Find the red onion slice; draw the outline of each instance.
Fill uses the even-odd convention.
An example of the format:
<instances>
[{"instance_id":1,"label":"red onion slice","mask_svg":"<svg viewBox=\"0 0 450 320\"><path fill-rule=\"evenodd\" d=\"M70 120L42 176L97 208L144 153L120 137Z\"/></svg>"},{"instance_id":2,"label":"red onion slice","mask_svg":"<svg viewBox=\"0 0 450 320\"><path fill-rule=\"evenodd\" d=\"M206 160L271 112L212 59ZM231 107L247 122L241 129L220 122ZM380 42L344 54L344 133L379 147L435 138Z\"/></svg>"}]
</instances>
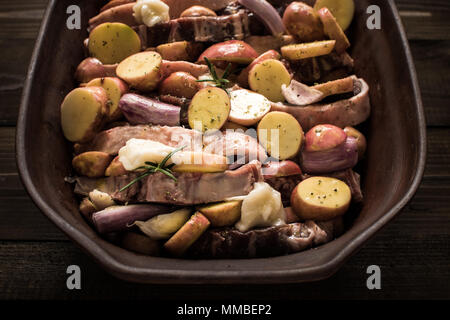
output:
<instances>
[{"instance_id":1,"label":"red onion slice","mask_svg":"<svg viewBox=\"0 0 450 320\"><path fill-rule=\"evenodd\" d=\"M264 0L238 0L238 2L244 6L257 15L272 33L275 37L285 32L285 28L282 19L277 11L271 4Z\"/></svg>"}]
</instances>

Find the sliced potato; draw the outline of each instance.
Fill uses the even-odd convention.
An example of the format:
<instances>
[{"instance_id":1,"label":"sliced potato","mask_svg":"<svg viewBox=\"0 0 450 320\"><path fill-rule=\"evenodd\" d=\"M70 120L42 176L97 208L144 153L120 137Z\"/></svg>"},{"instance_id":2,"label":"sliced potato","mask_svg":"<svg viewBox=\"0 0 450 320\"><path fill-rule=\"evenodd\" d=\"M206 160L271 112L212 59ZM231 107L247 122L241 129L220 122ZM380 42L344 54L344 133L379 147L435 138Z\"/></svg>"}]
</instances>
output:
<instances>
[{"instance_id":1,"label":"sliced potato","mask_svg":"<svg viewBox=\"0 0 450 320\"><path fill-rule=\"evenodd\" d=\"M161 214L154 217L150 219L145 222L141 221L136 221L135 223L139 228L142 232L151 238L156 240L163 239L168 239L184 225L189 218L191 213L191 209L181 209L168 214Z\"/></svg>"},{"instance_id":2,"label":"sliced potato","mask_svg":"<svg viewBox=\"0 0 450 320\"><path fill-rule=\"evenodd\" d=\"M324 7L328 8L336 19L340 26L344 32L349 27L353 19L355 11L355 7L354 0L317 0L313 8L317 11Z\"/></svg>"},{"instance_id":3,"label":"sliced potato","mask_svg":"<svg viewBox=\"0 0 450 320\"><path fill-rule=\"evenodd\" d=\"M354 88L354 79L351 77L347 77L345 78L344 78L319 84L312 87L310 88L320 91L324 94L325 97L333 95L341 94L351 92L353 92Z\"/></svg>"},{"instance_id":4,"label":"sliced potato","mask_svg":"<svg viewBox=\"0 0 450 320\"><path fill-rule=\"evenodd\" d=\"M191 102L188 109L188 120L190 127L196 130L203 131L218 129L220 129L227 120L230 112L231 106L230 99L226 91L219 88L212 87L208 87L202 89L196 93Z\"/></svg>"},{"instance_id":5,"label":"sliced potato","mask_svg":"<svg viewBox=\"0 0 450 320\"><path fill-rule=\"evenodd\" d=\"M207 217L213 227L220 227L231 226L235 224L239 220L241 215L241 211L242 201L236 200L232 201L211 204L204 206L198 208L197 210Z\"/></svg>"},{"instance_id":6,"label":"sliced potato","mask_svg":"<svg viewBox=\"0 0 450 320\"><path fill-rule=\"evenodd\" d=\"M250 126L256 123L265 115L270 111L271 107L271 102L266 98L262 95L245 89L237 90L230 93L231 99L231 109L229 117L229 120L241 125L246 126Z\"/></svg>"},{"instance_id":7,"label":"sliced potato","mask_svg":"<svg viewBox=\"0 0 450 320\"><path fill-rule=\"evenodd\" d=\"M90 55L98 59L104 64L113 64L118 63L129 56L140 51L141 43L139 36L132 28L125 24L121 23L111 23L107 22L99 25L90 32L88 46Z\"/></svg>"},{"instance_id":8,"label":"sliced potato","mask_svg":"<svg viewBox=\"0 0 450 320\"><path fill-rule=\"evenodd\" d=\"M292 76L281 61L273 59L269 59L257 64L250 70L248 80L250 88L254 91L263 95L270 100L274 102L280 102L285 100L281 90L282 84L289 85Z\"/></svg>"},{"instance_id":9,"label":"sliced potato","mask_svg":"<svg viewBox=\"0 0 450 320\"><path fill-rule=\"evenodd\" d=\"M177 163L172 169L172 171L177 172L200 172L204 173L221 172L227 170L228 166L227 162L227 158L221 155L211 154L212 153L198 152L186 151L178 154L179 158L175 155L172 157L173 161Z\"/></svg>"},{"instance_id":10,"label":"sliced potato","mask_svg":"<svg viewBox=\"0 0 450 320\"><path fill-rule=\"evenodd\" d=\"M334 40L327 40L321 41L307 43L295 44L284 46L281 49L282 56L287 59L293 61L325 55L330 54L335 47L336 41Z\"/></svg>"},{"instance_id":11,"label":"sliced potato","mask_svg":"<svg viewBox=\"0 0 450 320\"><path fill-rule=\"evenodd\" d=\"M73 158L72 163L73 168L77 171L78 174L92 178L95 178L104 176L106 168L108 167L111 161L111 156L107 153L96 151L90 151L80 154Z\"/></svg>"},{"instance_id":12,"label":"sliced potato","mask_svg":"<svg viewBox=\"0 0 450 320\"><path fill-rule=\"evenodd\" d=\"M109 108L109 112L108 121L115 121L121 118L122 114L121 110L118 107L119 101L122 95L128 91L128 87L125 82L118 78L114 77L108 77L104 78L97 78L92 80L85 85L88 87L93 86L102 87L106 92L108 99Z\"/></svg>"},{"instance_id":13,"label":"sliced potato","mask_svg":"<svg viewBox=\"0 0 450 320\"><path fill-rule=\"evenodd\" d=\"M304 136L303 130L297 120L289 113L275 111L277 112L270 112L265 116L262 119L259 123L257 128L258 140L271 156L277 159L283 160L292 158L297 155L300 149Z\"/></svg>"},{"instance_id":14,"label":"sliced potato","mask_svg":"<svg viewBox=\"0 0 450 320\"><path fill-rule=\"evenodd\" d=\"M127 58L120 63L117 68L116 71L117 76L124 80L131 86L142 91L151 91L156 88L161 78L161 71L160 71L162 59L158 52L150 51L145 51L133 55Z\"/></svg>"},{"instance_id":15,"label":"sliced potato","mask_svg":"<svg viewBox=\"0 0 450 320\"><path fill-rule=\"evenodd\" d=\"M156 47L156 51L161 55L164 60L175 61L189 61L194 62L203 51L203 44L195 42L181 41L177 42L173 42L160 45Z\"/></svg>"},{"instance_id":16,"label":"sliced potato","mask_svg":"<svg viewBox=\"0 0 450 320\"><path fill-rule=\"evenodd\" d=\"M205 232L210 225L209 221L204 215L197 211L164 245L164 248L170 253L176 256L180 256L184 254L189 247Z\"/></svg>"},{"instance_id":17,"label":"sliced potato","mask_svg":"<svg viewBox=\"0 0 450 320\"><path fill-rule=\"evenodd\" d=\"M346 212L350 204L351 198L351 192L347 184L340 180L328 177L311 177L299 183L292 193L291 198L291 204L294 211L299 218L303 220L309 220L309 219L322 221L329 220L342 215Z\"/></svg>"},{"instance_id":18,"label":"sliced potato","mask_svg":"<svg viewBox=\"0 0 450 320\"><path fill-rule=\"evenodd\" d=\"M109 107L107 103L107 95L104 89L100 87L85 87L72 90L64 99L61 106L61 124L64 135L69 141L82 143L88 141L94 137L96 133L100 131L105 119L109 114Z\"/></svg>"},{"instance_id":19,"label":"sliced potato","mask_svg":"<svg viewBox=\"0 0 450 320\"><path fill-rule=\"evenodd\" d=\"M336 41L335 47L335 51L340 54L346 51L346 49L350 47L350 42L333 15L328 8L321 8L318 12L320 19L322 22L325 34L331 39Z\"/></svg>"}]
</instances>

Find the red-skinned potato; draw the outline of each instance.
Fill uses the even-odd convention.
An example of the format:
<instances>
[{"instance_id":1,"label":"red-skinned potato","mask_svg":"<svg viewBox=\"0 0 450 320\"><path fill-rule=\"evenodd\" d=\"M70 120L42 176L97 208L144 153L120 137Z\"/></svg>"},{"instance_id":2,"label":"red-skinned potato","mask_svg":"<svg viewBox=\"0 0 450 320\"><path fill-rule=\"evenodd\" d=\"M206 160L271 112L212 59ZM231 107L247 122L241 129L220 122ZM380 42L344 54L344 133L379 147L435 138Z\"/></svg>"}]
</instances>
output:
<instances>
[{"instance_id":1,"label":"red-skinned potato","mask_svg":"<svg viewBox=\"0 0 450 320\"><path fill-rule=\"evenodd\" d=\"M109 108L107 95L105 90L100 87L84 87L74 89L66 96L61 105L61 125L65 138L70 141L82 143L90 140L101 130L103 125L109 114Z\"/></svg>"},{"instance_id":2,"label":"red-skinned potato","mask_svg":"<svg viewBox=\"0 0 450 320\"><path fill-rule=\"evenodd\" d=\"M100 60L91 57L83 60L78 66L75 73L75 78L78 82L82 83L86 83L96 78L109 77L116 77L116 72L117 64L107 65L103 64Z\"/></svg>"},{"instance_id":3,"label":"red-skinned potato","mask_svg":"<svg viewBox=\"0 0 450 320\"><path fill-rule=\"evenodd\" d=\"M251 46L244 42L239 40L231 40L215 44L204 51L200 56L197 63L205 63L204 57L208 58L211 62L224 61L230 63L249 64L258 57L257 53Z\"/></svg>"},{"instance_id":4,"label":"red-skinned potato","mask_svg":"<svg viewBox=\"0 0 450 320\"><path fill-rule=\"evenodd\" d=\"M289 33L296 37L299 41L304 42L309 42L319 40L323 40L324 38L323 28L320 20L313 8L302 2L292 2L286 9L283 16L283 22L285 26Z\"/></svg>"},{"instance_id":5,"label":"red-skinned potato","mask_svg":"<svg viewBox=\"0 0 450 320\"><path fill-rule=\"evenodd\" d=\"M301 168L295 162L288 160L278 162L274 161L266 163L262 169L264 179L267 179L277 177L283 177L302 174Z\"/></svg>"},{"instance_id":6,"label":"red-skinned potato","mask_svg":"<svg viewBox=\"0 0 450 320\"><path fill-rule=\"evenodd\" d=\"M302 220L309 220L326 221L343 215L349 207L351 199L351 192L347 184L340 180L328 177L311 177L299 183L293 191L291 195L291 205L296 215Z\"/></svg>"},{"instance_id":7,"label":"red-skinned potato","mask_svg":"<svg viewBox=\"0 0 450 320\"><path fill-rule=\"evenodd\" d=\"M175 72L161 82L159 86L159 95L170 95L179 97L183 97L191 99L196 93L199 89L197 79L188 73L184 72Z\"/></svg>"},{"instance_id":8,"label":"red-skinned potato","mask_svg":"<svg viewBox=\"0 0 450 320\"><path fill-rule=\"evenodd\" d=\"M195 5L185 10L181 13L180 17L193 17L212 16L217 16L217 14L213 11L210 9L203 6L201 6Z\"/></svg>"},{"instance_id":9,"label":"red-skinned potato","mask_svg":"<svg viewBox=\"0 0 450 320\"><path fill-rule=\"evenodd\" d=\"M118 107L119 99L120 101L121 96L128 92L128 87L126 83L120 79L116 77L107 77L103 78L97 78L92 80L85 85L88 87L95 86L102 87L106 92L108 98L109 106L109 112L108 121L115 121L121 118L122 113Z\"/></svg>"},{"instance_id":10,"label":"red-skinned potato","mask_svg":"<svg viewBox=\"0 0 450 320\"><path fill-rule=\"evenodd\" d=\"M364 156L366 150L367 144L366 138L365 137L361 132L356 129L348 126L344 128L344 131L348 137L352 137L356 139L357 143L358 157L360 161L363 156Z\"/></svg>"},{"instance_id":11,"label":"red-skinned potato","mask_svg":"<svg viewBox=\"0 0 450 320\"><path fill-rule=\"evenodd\" d=\"M279 60L281 57L280 53L275 50L269 50L256 58L250 65L243 70L242 70L237 79L237 83L241 86L244 87L248 87L248 79L249 73L252 67L256 65L257 63L270 59L274 59Z\"/></svg>"},{"instance_id":12,"label":"red-skinned potato","mask_svg":"<svg viewBox=\"0 0 450 320\"><path fill-rule=\"evenodd\" d=\"M340 145L346 141L347 135L342 129L333 125L327 124L318 125L309 130L306 134L305 139L305 150L309 152L319 151L323 151L327 150L332 149Z\"/></svg>"}]
</instances>

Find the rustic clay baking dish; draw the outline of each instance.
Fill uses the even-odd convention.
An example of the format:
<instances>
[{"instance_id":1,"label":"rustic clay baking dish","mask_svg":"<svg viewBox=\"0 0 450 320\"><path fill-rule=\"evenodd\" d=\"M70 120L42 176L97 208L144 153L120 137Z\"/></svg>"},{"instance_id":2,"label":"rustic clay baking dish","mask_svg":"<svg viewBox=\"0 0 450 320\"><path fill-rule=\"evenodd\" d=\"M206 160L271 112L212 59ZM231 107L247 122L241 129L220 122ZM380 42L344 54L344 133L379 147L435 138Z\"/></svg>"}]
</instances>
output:
<instances>
[{"instance_id":1,"label":"rustic clay baking dish","mask_svg":"<svg viewBox=\"0 0 450 320\"><path fill-rule=\"evenodd\" d=\"M368 151L362 174L365 197L364 205L359 215L352 223L344 235L329 243L318 248L287 256L261 259L237 260L184 260L141 256L125 250L101 239L82 218L78 211L78 206L70 185L64 182L64 177L70 174L71 146L65 141L61 132L59 106L64 97L75 85L73 75L76 67L83 58L82 41L87 35L86 31L66 29L66 9L74 1L64 0L51 0L45 15L31 63L23 95L17 130L17 149L18 165L23 182L31 197L43 213L86 252L109 272L120 278L137 282L160 283L259 283L302 282L322 279L330 276L371 237L391 220L411 198L419 185L423 173L426 149L425 125L422 105L414 68L407 41L394 2L383 0L357 0L356 16L352 26L352 56L356 58L356 73L367 81L371 87L372 116L366 126L368 134ZM366 8L374 3L381 8L382 30L368 30L366 26ZM78 3L82 11L82 25L87 27L87 20L95 14L102 5L102 1L83 0Z\"/></svg>"}]
</instances>

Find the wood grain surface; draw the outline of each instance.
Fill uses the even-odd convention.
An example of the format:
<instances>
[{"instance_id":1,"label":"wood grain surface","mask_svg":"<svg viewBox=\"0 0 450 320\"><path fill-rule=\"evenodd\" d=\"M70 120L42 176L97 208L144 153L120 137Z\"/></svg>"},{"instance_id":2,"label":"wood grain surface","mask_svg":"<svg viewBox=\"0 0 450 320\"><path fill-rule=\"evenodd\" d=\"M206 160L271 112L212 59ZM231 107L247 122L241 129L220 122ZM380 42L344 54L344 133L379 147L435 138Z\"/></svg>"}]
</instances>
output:
<instances>
[{"instance_id":1,"label":"wood grain surface","mask_svg":"<svg viewBox=\"0 0 450 320\"><path fill-rule=\"evenodd\" d=\"M46 5L46 0L24 0L12 1L0 0L0 141L0 299L146 299L159 298L191 301L197 299L217 300L232 297L236 299L373 299L450 299L450 51L450 2L446 0L396 0L409 39L416 66L424 104L428 128L428 157L423 181L416 195L399 216L372 239L331 278L321 282L297 285L231 286L191 286L139 285L118 280L106 273L43 216L28 197L20 182L15 163L15 127L23 84L39 27ZM66 287L66 267L72 264L80 265L82 272L82 290L69 291ZM366 268L373 264L380 265L382 273L382 290L368 290L366 286Z\"/></svg>"}]
</instances>

